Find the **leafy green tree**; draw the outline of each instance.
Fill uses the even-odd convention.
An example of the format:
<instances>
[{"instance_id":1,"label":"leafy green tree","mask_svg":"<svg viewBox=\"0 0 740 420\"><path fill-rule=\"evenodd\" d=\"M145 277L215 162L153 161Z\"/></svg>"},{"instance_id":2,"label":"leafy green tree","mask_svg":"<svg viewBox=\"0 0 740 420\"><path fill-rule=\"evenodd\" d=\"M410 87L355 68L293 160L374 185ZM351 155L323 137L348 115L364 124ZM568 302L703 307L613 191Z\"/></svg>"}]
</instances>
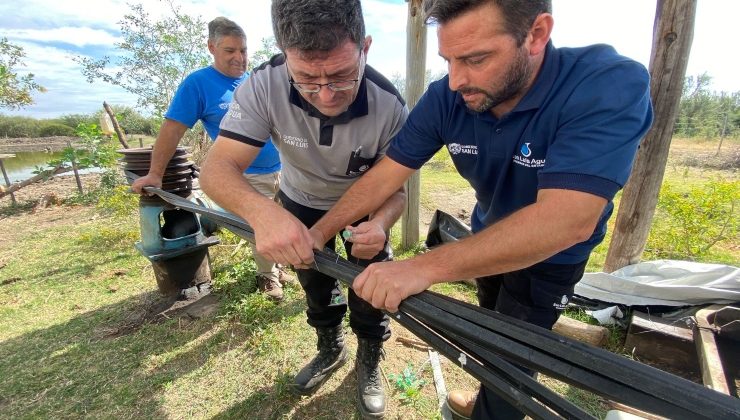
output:
<instances>
[{"instance_id":1,"label":"leafy green tree","mask_svg":"<svg viewBox=\"0 0 740 420\"><path fill-rule=\"evenodd\" d=\"M740 92L729 93L725 92L715 92L710 90L711 78L706 72L695 76L689 76L685 79L679 111L675 128L675 134L685 137L701 137L710 138L731 136L740 131L740 125L738 125L737 117L740 112Z\"/></svg>"},{"instance_id":2,"label":"leafy green tree","mask_svg":"<svg viewBox=\"0 0 740 420\"><path fill-rule=\"evenodd\" d=\"M256 51L252 55L249 59L248 70L252 71L252 69L269 60L273 56L282 52L278 48L274 37L268 37L266 38L262 38L261 43L261 47Z\"/></svg>"},{"instance_id":3,"label":"leafy green tree","mask_svg":"<svg viewBox=\"0 0 740 420\"><path fill-rule=\"evenodd\" d=\"M137 105L143 108L152 110L155 116L162 117L178 86L187 75L196 69L208 65L210 58L206 46L206 22L199 16L194 18L185 14L170 0L164 0L170 7L170 16L157 21L152 20L142 4L132 4L130 13L126 14L119 23L123 41L116 44L118 52L114 57L106 56L98 60L83 56L78 56L73 59L83 66L82 72L90 83L97 79L119 86L138 97Z\"/></svg>"},{"instance_id":4,"label":"leafy green tree","mask_svg":"<svg viewBox=\"0 0 740 420\"><path fill-rule=\"evenodd\" d=\"M34 81L34 76L31 72L23 76L19 76L16 70L16 66L24 66L22 59L26 56L23 48L10 43L6 37L0 38L0 108L18 109L33 103L32 93L35 91L44 92L47 90Z\"/></svg>"},{"instance_id":5,"label":"leafy green tree","mask_svg":"<svg viewBox=\"0 0 740 420\"><path fill-rule=\"evenodd\" d=\"M405 88L406 82L405 78L399 72L395 72L391 75L390 80L394 87L396 88L403 98L406 98ZM441 71L436 73L432 74L431 69L426 69L425 74L425 90L428 88L429 84L444 77L447 73Z\"/></svg>"}]
</instances>

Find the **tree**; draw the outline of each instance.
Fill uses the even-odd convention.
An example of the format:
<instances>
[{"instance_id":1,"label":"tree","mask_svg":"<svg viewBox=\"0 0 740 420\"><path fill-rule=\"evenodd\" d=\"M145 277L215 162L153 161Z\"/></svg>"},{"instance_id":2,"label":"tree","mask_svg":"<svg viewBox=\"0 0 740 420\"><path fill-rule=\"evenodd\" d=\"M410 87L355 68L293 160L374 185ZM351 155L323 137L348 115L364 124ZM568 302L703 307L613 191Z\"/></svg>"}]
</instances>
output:
<instances>
[{"instance_id":1,"label":"tree","mask_svg":"<svg viewBox=\"0 0 740 420\"><path fill-rule=\"evenodd\" d=\"M22 59L26 56L22 47L10 43L7 38L0 38L0 108L18 109L34 103L31 95L34 91L43 92L47 90L35 82L33 73L29 73L24 76L19 76L16 71L15 66L24 66Z\"/></svg>"},{"instance_id":2,"label":"tree","mask_svg":"<svg viewBox=\"0 0 740 420\"><path fill-rule=\"evenodd\" d=\"M406 79L399 72L395 72L390 76L390 81L394 87L398 90L402 97L406 99ZM429 84L442 78L448 73L442 71L432 74L431 69L426 69L425 71L424 92L428 88Z\"/></svg>"},{"instance_id":3,"label":"tree","mask_svg":"<svg viewBox=\"0 0 740 420\"><path fill-rule=\"evenodd\" d=\"M151 109L156 117L162 117L178 86L187 75L198 68L209 65L210 57L206 48L206 22L199 16L195 18L182 13L172 0L163 0L170 5L171 16L155 21L151 20L143 5L139 4L130 5L132 11L119 22L123 41L114 45L121 53L113 58L106 56L98 60L83 56L78 56L73 59L83 66L82 72L90 83L97 79L119 86L138 97L137 104L142 108ZM111 68L119 69L112 72Z\"/></svg>"},{"instance_id":4,"label":"tree","mask_svg":"<svg viewBox=\"0 0 740 420\"><path fill-rule=\"evenodd\" d=\"M714 92L709 90L712 78L706 72L695 76L689 76L685 78L679 112L674 133L684 137L703 137L707 138L724 137L734 134L738 128L734 116L740 112L740 92L729 93L725 92Z\"/></svg>"},{"instance_id":5,"label":"tree","mask_svg":"<svg viewBox=\"0 0 740 420\"><path fill-rule=\"evenodd\" d=\"M282 52L278 48L274 37L268 37L261 40L262 44L260 48L256 51L252 55L249 60L248 68L250 71L254 68L267 61L273 56Z\"/></svg>"}]
</instances>

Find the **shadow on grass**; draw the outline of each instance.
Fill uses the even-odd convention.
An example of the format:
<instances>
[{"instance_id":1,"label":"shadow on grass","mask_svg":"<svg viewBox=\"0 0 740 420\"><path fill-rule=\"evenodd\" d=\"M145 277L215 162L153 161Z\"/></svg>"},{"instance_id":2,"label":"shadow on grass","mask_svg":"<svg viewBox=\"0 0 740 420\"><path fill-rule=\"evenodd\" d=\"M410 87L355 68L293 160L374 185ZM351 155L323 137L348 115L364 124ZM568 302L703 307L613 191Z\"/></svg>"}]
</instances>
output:
<instances>
[{"instance_id":1,"label":"shadow on grass","mask_svg":"<svg viewBox=\"0 0 740 420\"><path fill-rule=\"evenodd\" d=\"M96 418L168 418L174 414L163 409L165 395L177 379L183 377L200 368L211 358L245 342L248 336L242 334L235 343L227 333L223 320L213 316L201 319L181 318L147 324L120 335L109 333L130 320L132 314L143 312L158 300L159 292L147 292L76 316L63 323L40 329L0 342L0 418L74 418L90 416ZM284 317L294 316L303 310L302 302L297 300L284 305L253 327L266 327Z\"/></svg>"},{"instance_id":2,"label":"shadow on grass","mask_svg":"<svg viewBox=\"0 0 740 420\"><path fill-rule=\"evenodd\" d=\"M273 383L251 393L247 398L212 418L214 420L247 419L258 419L271 420L289 417L295 419L323 419L327 420L342 419L361 419L359 412L347 413L347 407L356 407L357 403L356 392L356 378L353 366L337 387L329 392L324 389L329 385L324 383L324 388L318 390L316 394L304 397L293 393L291 387L295 372L281 374ZM343 374L341 370L334 375Z\"/></svg>"}]
</instances>

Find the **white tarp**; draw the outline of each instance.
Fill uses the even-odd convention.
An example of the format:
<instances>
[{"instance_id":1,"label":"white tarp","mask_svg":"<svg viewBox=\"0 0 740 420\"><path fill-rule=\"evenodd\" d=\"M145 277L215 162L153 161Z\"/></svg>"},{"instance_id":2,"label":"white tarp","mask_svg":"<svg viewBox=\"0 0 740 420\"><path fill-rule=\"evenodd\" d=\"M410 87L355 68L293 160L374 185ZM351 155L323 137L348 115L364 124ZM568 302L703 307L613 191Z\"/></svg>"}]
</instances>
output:
<instances>
[{"instance_id":1,"label":"white tarp","mask_svg":"<svg viewBox=\"0 0 740 420\"><path fill-rule=\"evenodd\" d=\"M714 303L721 304L740 302L740 268L721 264L709 264L672 260L657 260L644 262L624 267L610 274L601 272L597 273L586 273L575 288L575 294L591 299L630 306L649 306L653 305L670 306L690 306Z\"/></svg>"}]
</instances>

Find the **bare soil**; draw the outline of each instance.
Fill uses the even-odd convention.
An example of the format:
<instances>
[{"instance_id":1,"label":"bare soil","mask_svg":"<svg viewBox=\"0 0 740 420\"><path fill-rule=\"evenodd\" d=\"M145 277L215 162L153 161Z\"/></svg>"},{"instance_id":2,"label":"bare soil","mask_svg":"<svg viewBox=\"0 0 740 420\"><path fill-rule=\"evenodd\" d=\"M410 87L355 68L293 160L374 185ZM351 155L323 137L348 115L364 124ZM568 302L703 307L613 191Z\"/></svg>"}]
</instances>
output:
<instances>
[{"instance_id":1,"label":"bare soil","mask_svg":"<svg viewBox=\"0 0 740 420\"><path fill-rule=\"evenodd\" d=\"M53 137L33 138L0 138L0 154L4 154L24 152L47 151L54 152L63 150L67 145L68 142L76 143L80 141L78 137L54 136Z\"/></svg>"}]
</instances>

